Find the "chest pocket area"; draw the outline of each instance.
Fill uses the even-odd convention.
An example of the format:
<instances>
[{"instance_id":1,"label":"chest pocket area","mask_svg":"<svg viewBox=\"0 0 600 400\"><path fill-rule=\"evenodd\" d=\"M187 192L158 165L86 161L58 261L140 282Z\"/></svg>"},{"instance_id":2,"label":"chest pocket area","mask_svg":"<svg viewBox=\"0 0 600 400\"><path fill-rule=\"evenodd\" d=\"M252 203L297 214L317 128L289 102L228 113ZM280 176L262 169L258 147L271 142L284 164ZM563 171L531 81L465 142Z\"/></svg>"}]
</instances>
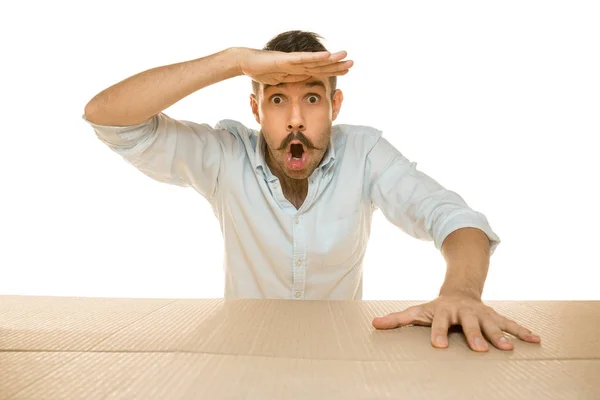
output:
<instances>
[{"instance_id":1,"label":"chest pocket area","mask_svg":"<svg viewBox=\"0 0 600 400\"><path fill-rule=\"evenodd\" d=\"M361 249L361 245L360 241L362 229L361 209L359 208L351 214L340 218L332 219L326 219L318 222L318 227L317 234L314 238L314 249L319 261L318 265L323 268L339 265L354 259Z\"/></svg>"}]
</instances>

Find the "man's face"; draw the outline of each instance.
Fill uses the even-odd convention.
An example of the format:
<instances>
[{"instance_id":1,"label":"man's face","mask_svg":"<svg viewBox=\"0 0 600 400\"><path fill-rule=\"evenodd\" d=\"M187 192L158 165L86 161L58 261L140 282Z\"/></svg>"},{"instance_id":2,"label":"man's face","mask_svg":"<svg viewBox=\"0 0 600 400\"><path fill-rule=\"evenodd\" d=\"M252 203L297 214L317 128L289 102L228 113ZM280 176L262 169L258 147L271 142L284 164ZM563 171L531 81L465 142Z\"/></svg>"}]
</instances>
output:
<instances>
[{"instance_id":1,"label":"man's face","mask_svg":"<svg viewBox=\"0 0 600 400\"><path fill-rule=\"evenodd\" d=\"M283 83L275 86L260 84L259 93L251 95L251 106L256 119L261 126L261 131L267 144L268 157L273 166L291 179L305 179L310 176L319 164L327 150L330 141L332 122L337 116L342 100L341 91L337 90L332 102L330 94L329 81L315 78L311 78L304 81L292 83Z\"/></svg>"}]
</instances>

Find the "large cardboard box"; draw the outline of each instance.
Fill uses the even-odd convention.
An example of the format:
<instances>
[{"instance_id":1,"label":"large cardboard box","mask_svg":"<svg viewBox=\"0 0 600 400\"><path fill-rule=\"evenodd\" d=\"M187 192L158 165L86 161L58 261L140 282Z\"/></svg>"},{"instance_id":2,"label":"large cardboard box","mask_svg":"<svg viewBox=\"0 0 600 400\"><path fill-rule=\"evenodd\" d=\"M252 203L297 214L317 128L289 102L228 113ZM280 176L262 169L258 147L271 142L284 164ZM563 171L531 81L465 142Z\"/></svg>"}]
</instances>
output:
<instances>
[{"instance_id":1,"label":"large cardboard box","mask_svg":"<svg viewBox=\"0 0 600 400\"><path fill-rule=\"evenodd\" d=\"M451 332L449 349L434 349L430 343L430 328L417 326L381 331L371 327L371 319L420 303L405 301L350 301L127 299L0 296L0 399L410 399L600 399L600 302L486 302L498 311L540 334L541 344L524 343L515 338L513 351L500 351L491 346L488 353L470 351L459 328Z\"/></svg>"}]
</instances>

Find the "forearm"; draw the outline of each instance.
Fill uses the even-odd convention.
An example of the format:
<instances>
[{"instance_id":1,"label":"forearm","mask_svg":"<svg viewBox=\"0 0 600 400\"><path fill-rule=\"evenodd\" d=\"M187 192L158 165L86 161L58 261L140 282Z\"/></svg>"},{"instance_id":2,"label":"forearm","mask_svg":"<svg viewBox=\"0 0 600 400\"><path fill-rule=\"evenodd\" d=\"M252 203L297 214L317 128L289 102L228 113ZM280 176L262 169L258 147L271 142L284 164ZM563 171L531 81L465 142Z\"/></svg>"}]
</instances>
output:
<instances>
[{"instance_id":1,"label":"forearm","mask_svg":"<svg viewBox=\"0 0 600 400\"><path fill-rule=\"evenodd\" d=\"M154 68L134 75L102 91L89 101L85 108L85 115L88 121L102 125L128 126L138 124L150 118L190 94L207 86L241 74L239 62L243 50L239 48L231 48L206 57L184 62Z\"/></svg>"},{"instance_id":2,"label":"forearm","mask_svg":"<svg viewBox=\"0 0 600 400\"><path fill-rule=\"evenodd\" d=\"M487 276L490 260L490 245L488 236L481 230L474 228L462 228L451 233L444 241L442 247L442 253L447 265L447 269L444 282L440 291L440 295L462 293L476 297L481 298L485 281Z\"/></svg>"}]
</instances>

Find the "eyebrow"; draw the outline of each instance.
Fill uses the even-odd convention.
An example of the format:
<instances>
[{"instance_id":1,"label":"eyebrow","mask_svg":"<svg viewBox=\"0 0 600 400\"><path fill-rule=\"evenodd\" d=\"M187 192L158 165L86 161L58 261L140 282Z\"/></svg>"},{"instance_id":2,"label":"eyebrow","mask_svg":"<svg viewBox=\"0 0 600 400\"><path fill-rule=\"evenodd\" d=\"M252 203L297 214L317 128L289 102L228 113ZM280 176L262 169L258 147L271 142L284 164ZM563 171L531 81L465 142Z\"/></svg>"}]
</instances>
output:
<instances>
[{"instance_id":1,"label":"eyebrow","mask_svg":"<svg viewBox=\"0 0 600 400\"><path fill-rule=\"evenodd\" d=\"M325 84L321 81L312 81L305 83L305 87L310 88L317 86L318 86L322 87L326 92L326 89ZM263 91L266 92L269 88L276 87L280 88L281 87L287 84L288 83L283 82L275 85L264 84L264 87Z\"/></svg>"}]
</instances>

